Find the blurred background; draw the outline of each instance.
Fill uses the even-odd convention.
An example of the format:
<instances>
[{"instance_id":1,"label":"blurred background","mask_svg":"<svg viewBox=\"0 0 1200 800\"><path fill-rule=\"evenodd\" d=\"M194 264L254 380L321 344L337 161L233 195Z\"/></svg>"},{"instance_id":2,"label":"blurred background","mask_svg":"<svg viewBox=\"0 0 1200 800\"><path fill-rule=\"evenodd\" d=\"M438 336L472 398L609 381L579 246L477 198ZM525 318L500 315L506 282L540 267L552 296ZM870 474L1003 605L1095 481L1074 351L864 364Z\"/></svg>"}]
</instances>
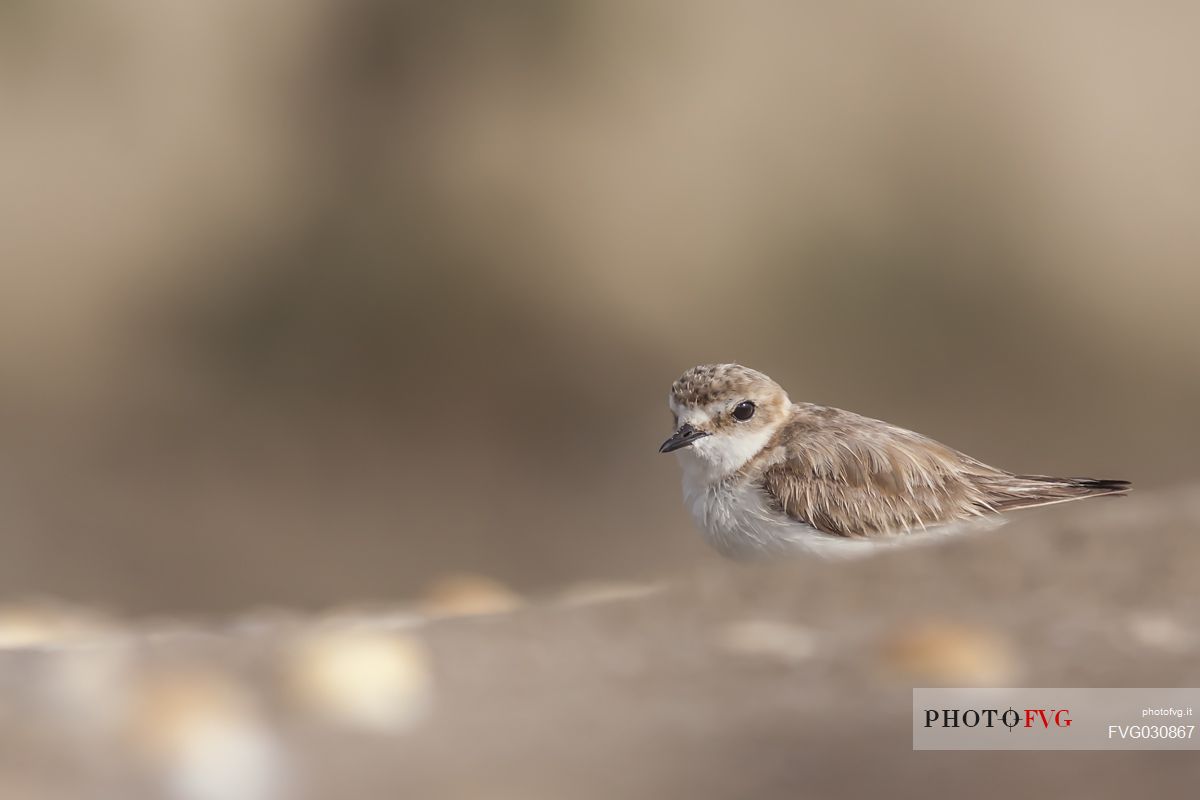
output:
<instances>
[{"instance_id":1,"label":"blurred background","mask_svg":"<svg viewBox=\"0 0 1200 800\"><path fill-rule=\"evenodd\" d=\"M268 604L304 607L415 596L442 574L481 573L528 594L586 579L648 579L714 560L682 510L676 464L654 452L670 426L664 398L671 380L693 363L736 360L770 373L798 399L838 405L922 431L994 464L1018 470L1132 479L1143 490L1195 476L1200 398L1200 95L1196 94L1198 6L1168 2L730 4L657 0L436 0L212 0L205 2L6 0L0 10L0 594L43 594L127 613L223 612Z\"/></svg>"},{"instance_id":2,"label":"blurred background","mask_svg":"<svg viewBox=\"0 0 1200 800\"><path fill-rule=\"evenodd\" d=\"M1198 764L1165 756L909 754L912 685L1200 686L1197 501L1185 486L1200 475L1200 92L1200 4L1152 1L740 3L658 0L0 0L0 795L25 798L134 797L204 800L406 796L436 798L877 796L938 783L945 794L1123 797L1196 785ZM682 507L677 464L655 452L669 430L666 390L686 367L735 360L770 373L796 398L848 408L924 432L995 465L1026 472L1131 479L1138 489L1128 500L1035 512L996 535L849 564L728 565L707 548Z\"/></svg>"}]
</instances>

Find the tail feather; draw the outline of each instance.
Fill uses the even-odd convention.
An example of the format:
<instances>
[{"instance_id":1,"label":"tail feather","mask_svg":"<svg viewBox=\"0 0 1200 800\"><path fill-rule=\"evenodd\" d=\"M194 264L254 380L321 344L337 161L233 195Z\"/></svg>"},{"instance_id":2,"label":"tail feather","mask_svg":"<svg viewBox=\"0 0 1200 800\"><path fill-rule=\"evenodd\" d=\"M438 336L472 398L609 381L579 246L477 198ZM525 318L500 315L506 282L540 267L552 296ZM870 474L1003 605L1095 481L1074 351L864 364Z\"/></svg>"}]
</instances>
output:
<instances>
[{"instance_id":1,"label":"tail feather","mask_svg":"<svg viewBox=\"0 0 1200 800\"><path fill-rule=\"evenodd\" d=\"M984 487L987 506L997 511L1006 511L1065 502L1094 497L1126 494L1131 488L1131 482L1123 480L1101 479L1074 477L1068 478L1034 475L1019 475L1007 474L1001 477L989 480Z\"/></svg>"}]
</instances>

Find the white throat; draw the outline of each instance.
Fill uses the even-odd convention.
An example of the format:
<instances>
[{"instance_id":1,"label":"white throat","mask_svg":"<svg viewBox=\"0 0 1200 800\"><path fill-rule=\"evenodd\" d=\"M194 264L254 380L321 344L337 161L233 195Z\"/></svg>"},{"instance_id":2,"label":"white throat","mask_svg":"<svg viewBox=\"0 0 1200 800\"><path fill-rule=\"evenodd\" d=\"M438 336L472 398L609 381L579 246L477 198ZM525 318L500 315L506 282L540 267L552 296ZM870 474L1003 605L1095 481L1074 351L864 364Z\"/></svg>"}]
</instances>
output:
<instances>
[{"instance_id":1,"label":"white throat","mask_svg":"<svg viewBox=\"0 0 1200 800\"><path fill-rule=\"evenodd\" d=\"M765 447L777 430L777 424L746 432L720 433L702 438L677 452L684 475L685 486L690 483L695 488L706 487L718 483L739 470ZM702 412L694 412L689 415L680 414L681 422L687 422L703 431L709 421L708 415Z\"/></svg>"}]
</instances>

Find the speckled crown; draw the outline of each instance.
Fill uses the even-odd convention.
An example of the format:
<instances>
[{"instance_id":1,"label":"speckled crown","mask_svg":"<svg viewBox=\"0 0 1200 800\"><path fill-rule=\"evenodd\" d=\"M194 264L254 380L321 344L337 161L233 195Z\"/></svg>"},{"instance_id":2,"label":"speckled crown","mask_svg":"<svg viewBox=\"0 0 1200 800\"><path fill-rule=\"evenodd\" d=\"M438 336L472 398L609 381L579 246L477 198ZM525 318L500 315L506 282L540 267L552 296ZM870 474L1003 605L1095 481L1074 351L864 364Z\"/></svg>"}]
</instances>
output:
<instances>
[{"instance_id":1,"label":"speckled crown","mask_svg":"<svg viewBox=\"0 0 1200 800\"><path fill-rule=\"evenodd\" d=\"M684 372L672 385L671 394L674 401L681 406L701 407L734 395L743 396L756 388L760 390L765 387L780 388L770 377L756 370L737 364L707 364L694 367Z\"/></svg>"}]
</instances>

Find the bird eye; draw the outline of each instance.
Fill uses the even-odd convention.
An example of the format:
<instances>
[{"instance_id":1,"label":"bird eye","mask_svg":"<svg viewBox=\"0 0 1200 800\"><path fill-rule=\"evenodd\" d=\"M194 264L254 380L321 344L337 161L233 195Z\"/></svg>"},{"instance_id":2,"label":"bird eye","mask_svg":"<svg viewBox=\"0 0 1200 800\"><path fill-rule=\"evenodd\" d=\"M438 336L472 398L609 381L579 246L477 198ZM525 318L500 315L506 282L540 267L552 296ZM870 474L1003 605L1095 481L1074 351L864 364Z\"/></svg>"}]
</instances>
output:
<instances>
[{"instance_id":1,"label":"bird eye","mask_svg":"<svg viewBox=\"0 0 1200 800\"><path fill-rule=\"evenodd\" d=\"M754 403L750 401L742 401L733 409L732 414L735 419L739 421L746 421L753 417L756 407Z\"/></svg>"}]
</instances>

